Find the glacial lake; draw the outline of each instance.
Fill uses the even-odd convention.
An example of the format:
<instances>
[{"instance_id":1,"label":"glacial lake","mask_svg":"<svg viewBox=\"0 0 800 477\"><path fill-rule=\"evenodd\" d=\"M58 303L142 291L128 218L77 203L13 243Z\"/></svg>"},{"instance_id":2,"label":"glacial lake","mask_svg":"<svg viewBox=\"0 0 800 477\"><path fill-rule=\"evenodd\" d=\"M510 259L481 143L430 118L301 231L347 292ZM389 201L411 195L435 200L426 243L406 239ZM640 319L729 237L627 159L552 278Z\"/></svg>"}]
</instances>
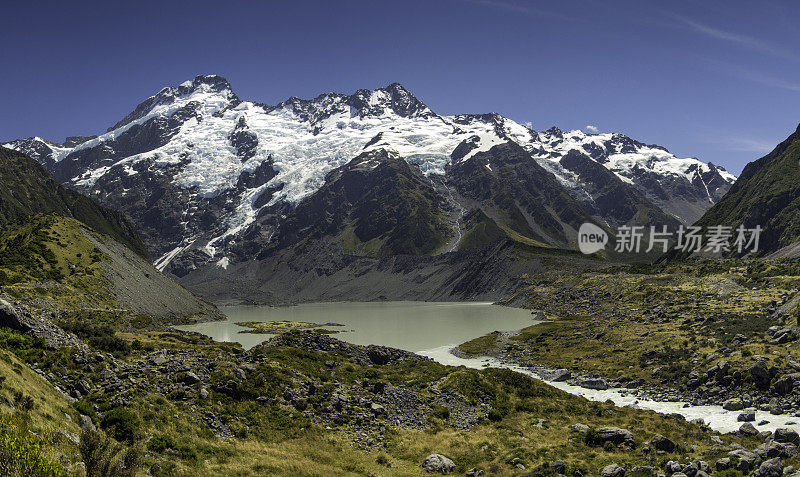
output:
<instances>
[{"instance_id":1,"label":"glacial lake","mask_svg":"<svg viewBox=\"0 0 800 477\"><path fill-rule=\"evenodd\" d=\"M286 321L320 323L337 323L345 326L328 326L320 328L338 332L331 336L355 344L375 344L393 347L415 352L461 343L494 331L508 331L517 330L539 322L529 310L476 302L334 302L304 304L282 307L256 306L224 306L219 309L229 318L223 321L177 326L180 330L200 332L218 341L238 342L248 349L274 336L267 334L241 333L249 329L236 323L255 321Z\"/></svg>"},{"instance_id":2,"label":"glacial lake","mask_svg":"<svg viewBox=\"0 0 800 477\"><path fill-rule=\"evenodd\" d=\"M431 358L441 364L479 369L487 367L507 368L542 379L530 370L489 357L461 358L451 354L452 348L461 343L494 331L514 331L540 322L530 311L483 303L459 302L377 302L364 303L339 302L306 304L284 307L227 306L219 309L229 317L224 321L178 326L174 328L203 333L219 341L238 342L248 349L273 336L269 334L240 333L248 328L236 324L249 321L289 321L319 323L338 323L344 325L321 328L340 332L331 336L356 344L377 344L408 350ZM633 406L666 414L677 413L688 419L701 418L715 430L721 432L735 431L741 424L737 419L739 412L727 411L718 405L702 406L689 406L682 402L662 402L639 399L622 389L592 390L564 383L543 381L566 392L600 402L610 400L619 406ZM756 411L757 421L769 421L756 429L773 431L779 427L790 427L800 432L799 418L788 415L773 416L763 411Z\"/></svg>"}]
</instances>

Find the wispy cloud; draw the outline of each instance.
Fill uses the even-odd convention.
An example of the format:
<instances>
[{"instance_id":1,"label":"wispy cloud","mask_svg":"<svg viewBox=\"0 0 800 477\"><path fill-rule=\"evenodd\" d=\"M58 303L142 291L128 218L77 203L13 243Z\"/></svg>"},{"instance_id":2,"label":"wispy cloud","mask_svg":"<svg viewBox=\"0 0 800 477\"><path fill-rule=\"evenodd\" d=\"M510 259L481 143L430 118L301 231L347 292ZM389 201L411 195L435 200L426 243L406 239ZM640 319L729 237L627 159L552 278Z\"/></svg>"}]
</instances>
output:
<instances>
[{"instance_id":1,"label":"wispy cloud","mask_svg":"<svg viewBox=\"0 0 800 477\"><path fill-rule=\"evenodd\" d=\"M599 130L597 126L593 125L587 125L583 128L587 131L591 133L597 133Z\"/></svg>"},{"instance_id":2,"label":"wispy cloud","mask_svg":"<svg viewBox=\"0 0 800 477\"><path fill-rule=\"evenodd\" d=\"M520 3L504 0L460 0L461 2L488 7L500 10L531 16L540 17L559 18L565 20L574 20L574 18L555 12L534 7L527 3Z\"/></svg>"},{"instance_id":3,"label":"wispy cloud","mask_svg":"<svg viewBox=\"0 0 800 477\"><path fill-rule=\"evenodd\" d=\"M720 138L711 142L720 146L724 149L731 151L746 152L752 152L765 154L772 150L775 146L775 144L760 140L737 136L729 136L724 138Z\"/></svg>"},{"instance_id":4,"label":"wispy cloud","mask_svg":"<svg viewBox=\"0 0 800 477\"><path fill-rule=\"evenodd\" d=\"M744 48L773 56L796 61L800 61L800 56L788 49L770 43L751 36L727 31L674 14L670 14L670 16L685 26L698 33L715 39L732 43Z\"/></svg>"},{"instance_id":5,"label":"wispy cloud","mask_svg":"<svg viewBox=\"0 0 800 477\"><path fill-rule=\"evenodd\" d=\"M756 139L739 134L707 130L702 135L701 141L713 145L721 150L727 151L765 154L771 151L775 146L775 141Z\"/></svg>"},{"instance_id":6,"label":"wispy cloud","mask_svg":"<svg viewBox=\"0 0 800 477\"><path fill-rule=\"evenodd\" d=\"M800 82L789 80L764 73L762 71L742 67L714 59L704 59L703 64L717 71L766 86L782 89L794 92L800 92Z\"/></svg>"}]
</instances>

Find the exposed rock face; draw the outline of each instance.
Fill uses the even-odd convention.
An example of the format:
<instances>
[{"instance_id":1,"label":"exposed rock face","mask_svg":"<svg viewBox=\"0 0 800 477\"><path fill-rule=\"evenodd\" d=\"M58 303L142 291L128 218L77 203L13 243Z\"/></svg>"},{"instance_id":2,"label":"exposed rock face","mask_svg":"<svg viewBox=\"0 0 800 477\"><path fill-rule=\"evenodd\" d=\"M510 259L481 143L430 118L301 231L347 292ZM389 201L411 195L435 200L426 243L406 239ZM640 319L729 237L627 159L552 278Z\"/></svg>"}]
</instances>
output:
<instances>
[{"instance_id":1,"label":"exposed rock face","mask_svg":"<svg viewBox=\"0 0 800 477\"><path fill-rule=\"evenodd\" d=\"M0 326L7 327L30 335L34 337L42 339L47 347L55 349L65 347L74 347L80 350L88 350L86 344L71 333L66 332L46 318L37 315L26 306L19 303L13 304L7 300L0 297Z\"/></svg>"},{"instance_id":2,"label":"exposed rock face","mask_svg":"<svg viewBox=\"0 0 800 477\"><path fill-rule=\"evenodd\" d=\"M411 252L418 255L458 249L463 237L466 244L518 234L537 242L559 246L569 245L576 225L589 216L609 225L692 222L722 195L735 178L722 169L695 159L678 159L662 147L644 144L619 134L566 133L554 128L539 133L497 114L439 116L399 84L348 95L328 93L309 100L292 98L273 106L240 100L224 77L202 75L180 85L160 90L100 136L74 137L59 145L34 137L5 144L40 161L65 184L91 195L103 204L126 213L136 223L160 269L181 277L195 270L251 260L265 245L274 246L293 230L281 231L287 215L327 184L327 175L367 152L389 150L435 189L436 214L404 223L430 229ZM401 196L376 198L336 194L336 204L364 202L338 210L355 213L376 210L388 220L354 221L357 236L385 239L397 205L419 197L397 180ZM359 253L376 253L367 245ZM503 152L489 153L496 146Z\"/></svg>"}]
</instances>

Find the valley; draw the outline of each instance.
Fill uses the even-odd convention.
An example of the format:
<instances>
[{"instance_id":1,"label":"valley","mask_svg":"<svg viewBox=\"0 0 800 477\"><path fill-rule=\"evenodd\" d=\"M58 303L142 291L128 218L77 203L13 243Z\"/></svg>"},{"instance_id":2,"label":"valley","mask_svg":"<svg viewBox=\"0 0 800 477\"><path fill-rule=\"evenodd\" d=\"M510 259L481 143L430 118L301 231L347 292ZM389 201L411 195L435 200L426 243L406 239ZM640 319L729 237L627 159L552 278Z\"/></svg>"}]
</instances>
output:
<instances>
[{"instance_id":1,"label":"valley","mask_svg":"<svg viewBox=\"0 0 800 477\"><path fill-rule=\"evenodd\" d=\"M791 474L800 463L800 365L798 361L800 264L792 255L796 242L794 169L798 133L735 177L720 167L618 134L533 129L496 114L439 116L398 83L349 95L328 93L306 101L294 97L274 106L240 100L224 77L202 75L150 97L102 134L53 143L36 137L8 142L0 150L0 347L0 470L9 475L430 475L660 475L685 477ZM585 222L610 235L620 226L669 227L716 223L753 225L763 219L772 226L757 254L634 255L604 249L587 256L577 251L577 230Z\"/></svg>"}]
</instances>

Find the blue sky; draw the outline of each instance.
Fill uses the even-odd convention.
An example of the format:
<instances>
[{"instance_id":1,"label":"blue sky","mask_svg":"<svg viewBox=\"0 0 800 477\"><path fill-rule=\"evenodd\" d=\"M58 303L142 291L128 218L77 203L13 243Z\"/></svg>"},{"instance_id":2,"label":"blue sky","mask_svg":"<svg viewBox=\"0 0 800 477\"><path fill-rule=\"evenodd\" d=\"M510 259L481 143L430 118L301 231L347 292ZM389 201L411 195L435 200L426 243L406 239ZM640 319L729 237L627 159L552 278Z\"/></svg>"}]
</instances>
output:
<instances>
[{"instance_id":1,"label":"blue sky","mask_svg":"<svg viewBox=\"0 0 800 477\"><path fill-rule=\"evenodd\" d=\"M398 80L439 114L497 112L540 130L556 125L565 130L595 127L602 132L621 132L641 141L663 145L680 156L696 156L738 173L745 164L767 152L796 128L800 118L800 51L796 26L800 19L800 1L670 1L587 0L529 1L509 0L345 1L163 1L155 2L6 2L0 32L0 105L0 141L35 135L60 142L65 136L100 133L164 86L178 84L201 73L225 75L241 98L274 104L290 96L309 97L328 91L348 93L360 88L375 88Z\"/></svg>"}]
</instances>

